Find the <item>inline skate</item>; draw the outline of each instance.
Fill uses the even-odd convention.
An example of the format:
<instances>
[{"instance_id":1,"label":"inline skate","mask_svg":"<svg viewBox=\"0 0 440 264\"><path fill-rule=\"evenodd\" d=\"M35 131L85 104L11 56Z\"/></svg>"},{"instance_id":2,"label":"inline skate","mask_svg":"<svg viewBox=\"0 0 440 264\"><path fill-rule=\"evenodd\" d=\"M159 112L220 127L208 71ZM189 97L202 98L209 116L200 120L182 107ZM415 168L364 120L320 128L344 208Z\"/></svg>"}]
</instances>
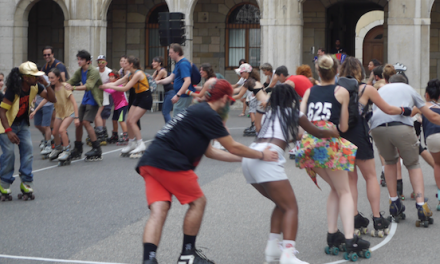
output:
<instances>
[{"instance_id":1,"label":"inline skate","mask_svg":"<svg viewBox=\"0 0 440 264\"><path fill-rule=\"evenodd\" d=\"M100 143L99 141L95 141L93 142L92 143L92 148L89 152L85 153L85 161L99 161L103 159L102 156L102 152L101 148Z\"/></svg>"},{"instance_id":2,"label":"inline skate","mask_svg":"<svg viewBox=\"0 0 440 264\"><path fill-rule=\"evenodd\" d=\"M265 250L265 264L279 263L280 258L282 253L282 248L278 239L274 239L272 240L268 240Z\"/></svg>"},{"instance_id":3,"label":"inline skate","mask_svg":"<svg viewBox=\"0 0 440 264\"><path fill-rule=\"evenodd\" d=\"M112 136L111 137L107 139L107 142L110 144L114 144L118 142L119 140L119 138L118 133L113 131L112 134Z\"/></svg>"},{"instance_id":4,"label":"inline skate","mask_svg":"<svg viewBox=\"0 0 440 264\"><path fill-rule=\"evenodd\" d=\"M71 151L70 159L73 160L77 160L82 158L83 148L83 143L80 141L75 141L75 146L73 150L74 151Z\"/></svg>"},{"instance_id":5,"label":"inline skate","mask_svg":"<svg viewBox=\"0 0 440 264\"><path fill-rule=\"evenodd\" d=\"M382 187L385 187L386 186L386 182L383 170L380 177L381 178L380 183Z\"/></svg>"},{"instance_id":6,"label":"inline skate","mask_svg":"<svg viewBox=\"0 0 440 264\"><path fill-rule=\"evenodd\" d=\"M26 183L22 182L20 185L20 188L21 194L19 194L17 195L18 199L22 199L22 200L26 201L30 199L30 200L34 200L35 199L35 195L33 194L33 190L30 185L31 185L30 183Z\"/></svg>"},{"instance_id":7,"label":"inline skate","mask_svg":"<svg viewBox=\"0 0 440 264\"><path fill-rule=\"evenodd\" d=\"M347 252L345 252L343 256L345 260L349 260L353 262L357 261L359 257L363 258L368 259L371 257L371 253L369 249L371 243L367 241L362 239L355 235L354 235L353 239L346 239L346 246Z\"/></svg>"},{"instance_id":8,"label":"inline skate","mask_svg":"<svg viewBox=\"0 0 440 264\"><path fill-rule=\"evenodd\" d=\"M118 146L125 146L127 145L129 140L128 134L129 133L126 132L122 133L120 139L119 137L119 141L115 144Z\"/></svg>"},{"instance_id":9,"label":"inline skate","mask_svg":"<svg viewBox=\"0 0 440 264\"><path fill-rule=\"evenodd\" d=\"M63 147L60 145L59 145L54 148L56 149L53 149L49 156L49 160L52 161L57 160L59 156L62 152L63 151Z\"/></svg>"},{"instance_id":10,"label":"inline skate","mask_svg":"<svg viewBox=\"0 0 440 264\"><path fill-rule=\"evenodd\" d=\"M11 201L12 199L11 191L8 186L8 188L3 188L1 184L0 185L0 201L4 202L7 201Z\"/></svg>"},{"instance_id":11,"label":"inline skate","mask_svg":"<svg viewBox=\"0 0 440 264\"><path fill-rule=\"evenodd\" d=\"M43 138L40 143L39 146L41 152L45 147L46 145L46 140Z\"/></svg>"},{"instance_id":12,"label":"inline skate","mask_svg":"<svg viewBox=\"0 0 440 264\"><path fill-rule=\"evenodd\" d=\"M59 161L58 164L59 167L62 166L70 165L71 163L71 152L69 147L64 147L63 150L63 152L59 155L58 160Z\"/></svg>"},{"instance_id":13,"label":"inline skate","mask_svg":"<svg viewBox=\"0 0 440 264\"><path fill-rule=\"evenodd\" d=\"M364 216L359 212L358 213L354 218L354 225L355 227L354 234L358 236L365 234L369 233L368 232L369 219Z\"/></svg>"},{"instance_id":14,"label":"inline skate","mask_svg":"<svg viewBox=\"0 0 440 264\"><path fill-rule=\"evenodd\" d=\"M50 155L52 151L51 142L49 141L47 141L45 146L41 152L39 153L42 155L42 159L45 160L51 157L50 156Z\"/></svg>"},{"instance_id":15,"label":"inline skate","mask_svg":"<svg viewBox=\"0 0 440 264\"><path fill-rule=\"evenodd\" d=\"M336 233L328 233L327 236L327 242L328 246L326 247L325 248L325 253L328 255L338 255L340 251L345 253L346 249L346 240L344 234L338 230Z\"/></svg>"},{"instance_id":16,"label":"inline skate","mask_svg":"<svg viewBox=\"0 0 440 264\"><path fill-rule=\"evenodd\" d=\"M136 159L141 158L146 149L145 143L141 141L142 142L138 143L136 148L130 152L130 156L128 156L132 159Z\"/></svg>"},{"instance_id":17,"label":"inline skate","mask_svg":"<svg viewBox=\"0 0 440 264\"><path fill-rule=\"evenodd\" d=\"M434 221L432 217L433 214L427 203L425 202L423 206L421 206L416 203L417 213L418 211L418 219L415 224L417 228L418 227L422 226L426 228L429 227L429 224L433 224Z\"/></svg>"},{"instance_id":18,"label":"inline skate","mask_svg":"<svg viewBox=\"0 0 440 264\"><path fill-rule=\"evenodd\" d=\"M404 212L405 211L405 207L402 203L400 199L395 200L397 201L391 201L390 199L390 212L391 216L389 216L387 220L390 222L393 220L397 223L399 223L401 219L402 220L406 220L406 216Z\"/></svg>"},{"instance_id":19,"label":"inline skate","mask_svg":"<svg viewBox=\"0 0 440 264\"><path fill-rule=\"evenodd\" d=\"M401 180L397 180L397 192L398 196L401 200L405 200L405 196L403 194L403 181Z\"/></svg>"},{"instance_id":20,"label":"inline skate","mask_svg":"<svg viewBox=\"0 0 440 264\"><path fill-rule=\"evenodd\" d=\"M97 141L100 142L100 146L104 146L108 144L107 143L108 135L107 130L105 126L102 131L98 132L97 133L95 129L95 132L97 137Z\"/></svg>"},{"instance_id":21,"label":"inline skate","mask_svg":"<svg viewBox=\"0 0 440 264\"><path fill-rule=\"evenodd\" d=\"M374 230L371 231L371 236L373 237L377 237L375 236L382 238L386 235L388 235L390 230L389 231L390 222L383 218L382 213L380 213L380 217L373 217Z\"/></svg>"},{"instance_id":22,"label":"inline skate","mask_svg":"<svg viewBox=\"0 0 440 264\"><path fill-rule=\"evenodd\" d=\"M129 140L128 145L125 147L121 149L121 152L120 156L123 157L130 157L131 153L131 151L135 150L137 148L137 144L135 140Z\"/></svg>"},{"instance_id":23,"label":"inline skate","mask_svg":"<svg viewBox=\"0 0 440 264\"><path fill-rule=\"evenodd\" d=\"M243 136L246 136L244 137L248 136L252 137L256 136L256 129L254 125L254 122L252 122L250 127L245 129L243 133Z\"/></svg>"},{"instance_id":24,"label":"inline skate","mask_svg":"<svg viewBox=\"0 0 440 264\"><path fill-rule=\"evenodd\" d=\"M158 264L158 262L156 258L151 258L148 260L146 260L142 263L145 264Z\"/></svg>"}]
</instances>

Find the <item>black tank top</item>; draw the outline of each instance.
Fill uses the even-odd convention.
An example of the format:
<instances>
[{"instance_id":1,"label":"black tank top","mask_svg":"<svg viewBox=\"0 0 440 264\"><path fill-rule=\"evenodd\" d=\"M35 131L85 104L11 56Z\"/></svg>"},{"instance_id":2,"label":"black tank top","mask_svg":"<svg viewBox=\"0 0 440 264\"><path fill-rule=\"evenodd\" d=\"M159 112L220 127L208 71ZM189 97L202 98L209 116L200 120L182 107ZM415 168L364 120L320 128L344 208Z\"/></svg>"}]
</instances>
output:
<instances>
[{"instance_id":1,"label":"black tank top","mask_svg":"<svg viewBox=\"0 0 440 264\"><path fill-rule=\"evenodd\" d=\"M338 126L340 117L341 109L341 105L334 96L336 85L318 86L316 85L311 88L310 93L307 104L307 116L310 121L327 121L331 122Z\"/></svg>"},{"instance_id":2,"label":"black tank top","mask_svg":"<svg viewBox=\"0 0 440 264\"><path fill-rule=\"evenodd\" d=\"M165 93L171 90L173 90L173 84L171 83L167 84L164 84L163 87L164 87L164 91ZM158 71L162 71L160 70L164 69L166 68L162 68ZM165 79L167 77L164 77L161 79Z\"/></svg>"},{"instance_id":3,"label":"black tank top","mask_svg":"<svg viewBox=\"0 0 440 264\"><path fill-rule=\"evenodd\" d=\"M431 135L433 134L440 133L440 126L436 125L431 122L423 115L422 116L422 122L423 130L425 141L426 143L426 138ZM430 110L431 110L439 114L440 114L440 109L438 108L431 107Z\"/></svg>"}]
</instances>

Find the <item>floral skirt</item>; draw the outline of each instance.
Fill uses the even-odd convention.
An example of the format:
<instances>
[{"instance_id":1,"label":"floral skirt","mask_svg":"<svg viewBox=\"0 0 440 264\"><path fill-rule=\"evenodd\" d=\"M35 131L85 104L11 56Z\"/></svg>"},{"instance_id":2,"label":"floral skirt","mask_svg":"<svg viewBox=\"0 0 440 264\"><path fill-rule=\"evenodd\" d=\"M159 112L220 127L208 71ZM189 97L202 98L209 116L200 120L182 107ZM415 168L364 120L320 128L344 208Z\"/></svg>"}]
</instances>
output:
<instances>
[{"instance_id":1,"label":"floral skirt","mask_svg":"<svg viewBox=\"0 0 440 264\"><path fill-rule=\"evenodd\" d=\"M302 138L300 144L300 148L296 154L296 166L302 169L305 168L310 177L317 186L319 188L316 177L316 173L312 168L319 168L337 170L353 171L355 167L355 160L357 149L357 147L349 141L343 138L317 138L307 133L305 133ZM318 127L325 128L335 127L333 123L325 121L312 121L312 123Z\"/></svg>"}]
</instances>

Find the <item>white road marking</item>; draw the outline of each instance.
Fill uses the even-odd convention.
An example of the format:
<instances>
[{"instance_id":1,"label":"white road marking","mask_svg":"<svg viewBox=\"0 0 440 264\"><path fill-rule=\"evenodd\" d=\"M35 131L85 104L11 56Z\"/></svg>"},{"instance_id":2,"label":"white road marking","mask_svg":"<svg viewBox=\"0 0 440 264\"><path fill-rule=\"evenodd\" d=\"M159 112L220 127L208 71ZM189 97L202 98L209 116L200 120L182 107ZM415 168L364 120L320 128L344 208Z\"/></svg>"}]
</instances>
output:
<instances>
[{"instance_id":1,"label":"white road marking","mask_svg":"<svg viewBox=\"0 0 440 264\"><path fill-rule=\"evenodd\" d=\"M90 264L123 264L123 263L103 262L82 261L76 260L72 260L54 259L48 258L28 257L15 256L5 255L1 255L0 253L0 258L15 259L29 260L33 260L49 262L53 262L70 263Z\"/></svg>"},{"instance_id":2,"label":"white road marking","mask_svg":"<svg viewBox=\"0 0 440 264\"><path fill-rule=\"evenodd\" d=\"M397 223L391 223L391 228L390 232L382 242L371 248L370 247L370 251L374 251L377 250L387 244L392 238L396 232L397 228ZM335 264L349 262L349 260L339 260L341 261L337 261L325 263L326 264Z\"/></svg>"}]
</instances>

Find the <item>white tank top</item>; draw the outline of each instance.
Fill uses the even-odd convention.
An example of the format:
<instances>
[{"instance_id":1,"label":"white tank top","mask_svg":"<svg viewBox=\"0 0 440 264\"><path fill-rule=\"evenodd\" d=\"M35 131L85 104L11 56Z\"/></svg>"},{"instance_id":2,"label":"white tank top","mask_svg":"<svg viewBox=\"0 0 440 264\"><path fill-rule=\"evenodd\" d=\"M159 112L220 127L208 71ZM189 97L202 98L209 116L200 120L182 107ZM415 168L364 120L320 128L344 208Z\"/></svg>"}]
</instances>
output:
<instances>
[{"instance_id":1,"label":"white tank top","mask_svg":"<svg viewBox=\"0 0 440 264\"><path fill-rule=\"evenodd\" d=\"M274 121L270 121L269 123L264 125L266 128L264 134L262 132L263 128L261 129L259 135L258 133L258 138L275 138L288 142L289 140L284 137L282 130L281 125L278 118L274 118L276 119ZM266 116L271 116L271 112L269 110L262 118L261 123L263 126ZM299 118L301 118L304 114L301 112L299 112ZM273 130L272 128L273 125Z\"/></svg>"}]
</instances>

